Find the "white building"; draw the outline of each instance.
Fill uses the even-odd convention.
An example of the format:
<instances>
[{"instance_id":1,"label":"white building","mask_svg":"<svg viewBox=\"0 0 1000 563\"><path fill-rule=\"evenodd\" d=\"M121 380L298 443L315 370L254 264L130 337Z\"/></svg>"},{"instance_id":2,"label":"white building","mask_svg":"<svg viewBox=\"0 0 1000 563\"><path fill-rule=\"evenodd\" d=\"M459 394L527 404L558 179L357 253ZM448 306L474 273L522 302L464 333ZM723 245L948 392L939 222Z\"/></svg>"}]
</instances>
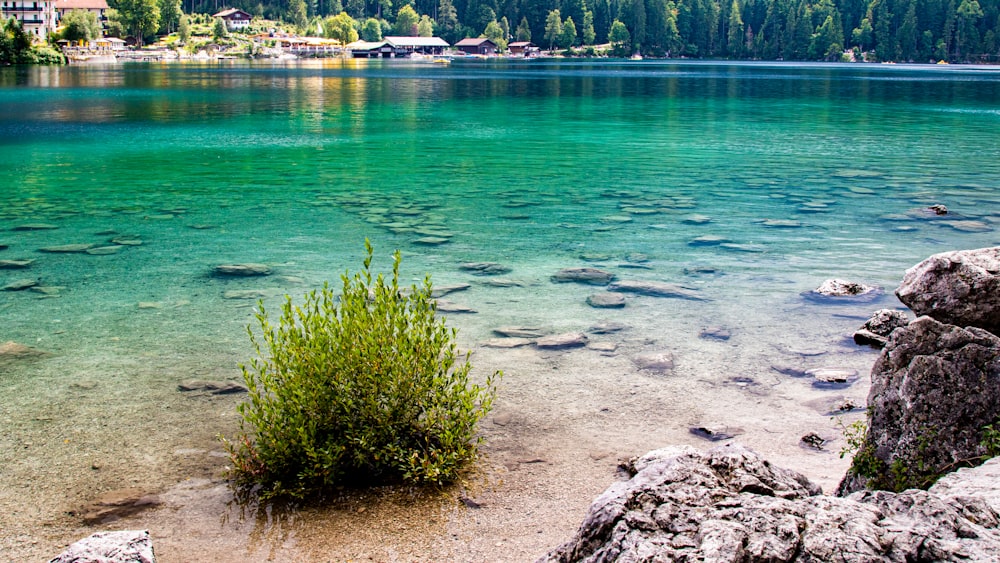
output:
<instances>
[{"instance_id":1,"label":"white building","mask_svg":"<svg viewBox=\"0 0 1000 563\"><path fill-rule=\"evenodd\" d=\"M56 20L61 26L61 21L69 11L76 10L84 10L95 14L103 30L107 22L106 11L110 8L105 0L53 0L56 12Z\"/></svg>"},{"instance_id":2,"label":"white building","mask_svg":"<svg viewBox=\"0 0 1000 563\"><path fill-rule=\"evenodd\" d=\"M5 22L11 18L18 20L26 31L38 41L45 41L49 32L54 32L56 28L56 0L0 0L0 14Z\"/></svg>"}]
</instances>

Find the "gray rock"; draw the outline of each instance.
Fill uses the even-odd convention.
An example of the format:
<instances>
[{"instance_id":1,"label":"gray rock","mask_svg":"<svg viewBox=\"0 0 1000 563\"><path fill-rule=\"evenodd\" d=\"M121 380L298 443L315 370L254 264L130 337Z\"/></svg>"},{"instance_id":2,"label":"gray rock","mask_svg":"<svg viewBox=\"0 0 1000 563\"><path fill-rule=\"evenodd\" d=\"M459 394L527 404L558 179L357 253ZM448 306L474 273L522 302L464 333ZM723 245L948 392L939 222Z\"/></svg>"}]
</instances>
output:
<instances>
[{"instance_id":1,"label":"gray rock","mask_svg":"<svg viewBox=\"0 0 1000 563\"><path fill-rule=\"evenodd\" d=\"M688 242L688 246L716 246L725 243L731 242L731 239L717 235L706 234L696 237Z\"/></svg>"},{"instance_id":2,"label":"gray rock","mask_svg":"<svg viewBox=\"0 0 1000 563\"><path fill-rule=\"evenodd\" d=\"M449 313L477 313L476 310L464 305L443 299L435 299L436 309L438 312Z\"/></svg>"},{"instance_id":3,"label":"gray rock","mask_svg":"<svg viewBox=\"0 0 1000 563\"><path fill-rule=\"evenodd\" d=\"M589 328L588 331L593 334L603 335L608 334L613 334L629 328L629 326L620 322L608 321L603 321Z\"/></svg>"},{"instance_id":4,"label":"gray rock","mask_svg":"<svg viewBox=\"0 0 1000 563\"><path fill-rule=\"evenodd\" d=\"M264 264L256 263L243 263L239 264L224 264L213 267L213 274L220 276L247 277L271 275L272 271L270 267Z\"/></svg>"},{"instance_id":5,"label":"gray rock","mask_svg":"<svg viewBox=\"0 0 1000 563\"><path fill-rule=\"evenodd\" d=\"M900 484L912 487L927 487L943 472L980 461L986 450L982 444L984 427L995 423L1000 416L1000 338L980 328L945 325L925 315L893 332L872 369L872 383L868 398L869 424L863 448L875 458L865 465L877 465L877 470L866 476L858 475L853 468L840 484L838 494L842 495L865 488L898 488Z\"/></svg>"},{"instance_id":6,"label":"gray rock","mask_svg":"<svg viewBox=\"0 0 1000 563\"><path fill-rule=\"evenodd\" d=\"M21 291L39 285L39 281L36 279L19 279L8 283L1 288L3 291Z\"/></svg>"},{"instance_id":7,"label":"gray rock","mask_svg":"<svg viewBox=\"0 0 1000 563\"><path fill-rule=\"evenodd\" d=\"M432 287L432 297L441 297L453 293L467 290L472 286L467 283L456 283L454 284L448 284L436 285Z\"/></svg>"},{"instance_id":8,"label":"gray rock","mask_svg":"<svg viewBox=\"0 0 1000 563\"><path fill-rule=\"evenodd\" d=\"M538 348L547 349L564 349L585 346L587 342L587 336L579 332L570 332L561 334L546 336L538 339L535 344Z\"/></svg>"},{"instance_id":9,"label":"gray rock","mask_svg":"<svg viewBox=\"0 0 1000 563\"><path fill-rule=\"evenodd\" d=\"M521 347L535 343L535 339L525 338L517 338L509 337L507 338L493 338L483 341L480 345L484 347L506 349Z\"/></svg>"},{"instance_id":10,"label":"gray rock","mask_svg":"<svg viewBox=\"0 0 1000 563\"><path fill-rule=\"evenodd\" d=\"M671 371L674 366L674 357L672 353L668 351L657 351L655 352L649 352L640 354L633 358L633 362L640 370L644 370L663 373Z\"/></svg>"},{"instance_id":11,"label":"gray rock","mask_svg":"<svg viewBox=\"0 0 1000 563\"><path fill-rule=\"evenodd\" d=\"M14 231L28 231L51 230L58 229L58 225L50 224L37 223L35 224L25 224L16 226L11 229Z\"/></svg>"},{"instance_id":12,"label":"gray rock","mask_svg":"<svg viewBox=\"0 0 1000 563\"><path fill-rule=\"evenodd\" d=\"M46 247L39 249L39 251L49 253L79 253L87 251L95 246L93 243L78 243L74 244L69 244Z\"/></svg>"},{"instance_id":13,"label":"gray rock","mask_svg":"<svg viewBox=\"0 0 1000 563\"><path fill-rule=\"evenodd\" d=\"M594 285L606 285L612 281L615 277L613 273L595 268L566 268L559 271L551 277L551 281L559 283L573 282Z\"/></svg>"},{"instance_id":14,"label":"gray rock","mask_svg":"<svg viewBox=\"0 0 1000 563\"><path fill-rule=\"evenodd\" d=\"M905 312L891 309L880 309L875 312L853 336L855 343L862 345L868 345L878 348L884 347L889 335L897 328L905 327L909 323L909 319Z\"/></svg>"},{"instance_id":15,"label":"gray rock","mask_svg":"<svg viewBox=\"0 0 1000 563\"><path fill-rule=\"evenodd\" d=\"M155 563L153 545L147 530L128 530L121 531L97 532L72 544L56 558L52 559L49 563Z\"/></svg>"},{"instance_id":16,"label":"gray rock","mask_svg":"<svg viewBox=\"0 0 1000 563\"><path fill-rule=\"evenodd\" d=\"M436 246L444 244L450 242L450 238L439 236L427 236L416 239L412 242L415 244L430 246Z\"/></svg>"},{"instance_id":17,"label":"gray rock","mask_svg":"<svg viewBox=\"0 0 1000 563\"><path fill-rule=\"evenodd\" d=\"M90 255L110 255L119 253L125 247L122 245L111 245L107 246L89 248L84 251Z\"/></svg>"},{"instance_id":18,"label":"gray rock","mask_svg":"<svg viewBox=\"0 0 1000 563\"><path fill-rule=\"evenodd\" d=\"M502 264L494 262L467 262L459 265L459 269L462 270L471 272L475 275L496 275L510 272L511 268Z\"/></svg>"},{"instance_id":19,"label":"gray rock","mask_svg":"<svg viewBox=\"0 0 1000 563\"><path fill-rule=\"evenodd\" d=\"M729 340L732 335L731 331L721 326L710 326L702 329L699 334L699 337L705 339L710 339L724 341Z\"/></svg>"},{"instance_id":20,"label":"gray rock","mask_svg":"<svg viewBox=\"0 0 1000 563\"><path fill-rule=\"evenodd\" d=\"M861 283L835 279L825 280L819 287L811 291L813 294L825 297L858 297L869 296L874 297L880 293L880 288L873 286L869 286Z\"/></svg>"},{"instance_id":21,"label":"gray rock","mask_svg":"<svg viewBox=\"0 0 1000 563\"><path fill-rule=\"evenodd\" d=\"M918 315L926 315L948 324L980 327L996 334L1000 333L1000 246L973 250L947 252L933 255L906 271L902 282L896 293L900 300Z\"/></svg>"},{"instance_id":22,"label":"gray rock","mask_svg":"<svg viewBox=\"0 0 1000 563\"><path fill-rule=\"evenodd\" d=\"M744 432L742 428L715 423L698 426L690 427L689 431L691 434L713 442L732 439Z\"/></svg>"},{"instance_id":23,"label":"gray rock","mask_svg":"<svg viewBox=\"0 0 1000 563\"><path fill-rule=\"evenodd\" d=\"M221 381L191 380L182 383L178 385L178 390L183 392L202 391L206 391L212 394L217 395L240 393L244 393L249 390L242 384L232 381L225 380Z\"/></svg>"},{"instance_id":24,"label":"gray rock","mask_svg":"<svg viewBox=\"0 0 1000 563\"><path fill-rule=\"evenodd\" d=\"M28 267L35 261L31 259L10 259L8 260L0 260L0 269L23 269Z\"/></svg>"},{"instance_id":25,"label":"gray rock","mask_svg":"<svg viewBox=\"0 0 1000 563\"><path fill-rule=\"evenodd\" d=\"M0 367L20 360L41 358L51 355L47 352L12 341L0 343Z\"/></svg>"},{"instance_id":26,"label":"gray rock","mask_svg":"<svg viewBox=\"0 0 1000 563\"><path fill-rule=\"evenodd\" d=\"M997 511L981 498L913 490L898 494L880 491L858 493L847 498L822 496L819 488L799 473L775 466L741 446L730 444L701 453L687 446L655 450L624 466L631 478L613 484L593 502L574 538L541 558L539 562L738 561L807 562L910 561L997 561L1000 545Z\"/></svg>"},{"instance_id":27,"label":"gray rock","mask_svg":"<svg viewBox=\"0 0 1000 563\"><path fill-rule=\"evenodd\" d=\"M223 293L223 298L229 300L255 300L267 298L271 293L271 291L259 289L244 289L240 290L228 290Z\"/></svg>"},{"instance_id":28,"label":"gray rock","mask_svg":"<svg viewBox=\"0 0 1000 563\"><path fill-rule=\"evenodd\" d=\"M606 292L588 296L586 301L591 307L600 308L622 308L626 306L625 296L623 294L615 292Z\"/></svg>"},{"instance_id":29,"label":"gray rock","mask_svg":"<svg viewBox=\"0 0 1000 563\"><path fill-rule=\"evenodd\" d=\"M813 386L821 388L841 388L849 386L857 380L859 375L857 370L851 368L833 367L820 367L806 370L805 375L814 378Z\"/></svg>"},{"instance_id":30,"label":"gray rock","mask_svg":"<svg viewBox=\"0 0 1000 563\"><path fill-rule=\"evenodd\" d=\"M504 337L525 338L533 339L544 336L544 329L537 327L515 326L505 326L494 329L493 332L498 335Z\"/></svg>"},{"instance_id":31,"label":"gray rock","mask_svg":"<svg viewBox=\"0 0 1000 563\"><path fill-rule=\"evenodd\" d=\"M625 280L611 283L608 287L609 291L631 293L647 296L670 298L679 298L693 300L706 300L696 290L684 287L679 285L655 281L646 281Z\"/></svg>"}]
</instances>

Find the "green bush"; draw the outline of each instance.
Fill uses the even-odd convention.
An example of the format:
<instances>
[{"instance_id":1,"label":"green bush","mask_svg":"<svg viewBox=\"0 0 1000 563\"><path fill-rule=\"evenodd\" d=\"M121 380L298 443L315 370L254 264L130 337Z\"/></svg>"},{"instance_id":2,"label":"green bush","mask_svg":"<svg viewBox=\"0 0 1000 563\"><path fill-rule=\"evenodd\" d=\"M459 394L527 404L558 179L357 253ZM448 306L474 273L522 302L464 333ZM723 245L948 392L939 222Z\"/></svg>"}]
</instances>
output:
<instances>
[{"instance_id":1,"label":"green bush","mask_svg":"<svg viewBox=\"0 0 1000 563\"><path fill-rule=\"evenodd\" d=\"M277 326L272 325L262 303L257 315L261 336L256 336L252 326L247 328L258 357L241 367L249 392L248 400L237 407L242 418L239 436L227 445L233 465L230 474L238 490L247 491L259 485L263 498L281 495L300 498L342 484L369 484L385 482L442 483L454 480L463 466L475 458L477 446L476 425L490 410L500 372L493 373L482 386L469 383L470 364L467 355L461 359L455 343L456 330L446 328L442 318L437 317L430 279L401 292L398 283L401 254L396 252L390 281L380 274L373 279L371 270L372 248L367 240L363 272L342 276L343 290L338 300L328 285L307 295L302 306L294 306L287 297Z\"/></svg>"}]
</instances>

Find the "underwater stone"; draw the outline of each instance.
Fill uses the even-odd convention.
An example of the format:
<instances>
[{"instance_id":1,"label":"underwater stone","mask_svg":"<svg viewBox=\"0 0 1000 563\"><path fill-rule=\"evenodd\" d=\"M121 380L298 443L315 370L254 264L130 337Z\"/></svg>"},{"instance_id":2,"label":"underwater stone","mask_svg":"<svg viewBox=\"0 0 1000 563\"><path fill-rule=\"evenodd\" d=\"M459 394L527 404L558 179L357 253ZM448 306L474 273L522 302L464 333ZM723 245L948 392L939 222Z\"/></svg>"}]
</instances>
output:
<instances>
[{"instance_id":1,"label":"underwater stone","mask_svg":"<svg viewBox=\"0 0 1000 563\"><path fill-rule=\"evenodd\" d=\"M535 343L538 348L547 349L564 349L584 346L587 342L587 336L579 332L566 333L548 336L540 338Z\"/></svg>"},{"instance_id":2,"label":"underwater stone","mask_svg":"<svg viewBox=\"0 0 1000 563\"><path fill-rule=\"evenodd\" d=\"M732 334L731 331L721 326L710 326L702 329L699 334L699 337L705 339L711 339L723 341L730 339Z\"/></svg>"},{"instance_id":3,"label":"underwater stone","mask_svg":"<svg viewBox=\"0 0 1000 563\"><path fill-rule=\"evenodd\" d=\"M502 264L494 262L468 262L459 264L459 269L465 271L469 271L476 275L496 275L510 272L511 268Z\"/></svg>"},{"instance_id":4,"label":"underwater stone","mask_svg":"<svg viewBox=\"0 0 1000 563\"><path fill-rule=\"evenodd\" d=\"M717 235L701 235L687 242L689 246L710 246L721 245L719 244L730 242L730 239Z\"/></svg>"},{"instance_id":5,"label":"underwater stone","mask_svg":"<svg viewBox=\"0 0 1000 563\"><path fill-rule=\"evenodd\" d=\"M436 308L438 312L455 313L477 313L477 311L467 306L442 299L436 299Z\"/></svg>"},{"instance_id":6,"label":"underwater stone","mask_svg":"<svg viewBox=\"0 0 1000 563\"><path fill-rule=\"evenodd\" d=\"M500 336L518 338L538 338L544 336L544 332L542 328L536 327L514 326L505 326L494 329L493 332Z\"/></svg>"},{"instance_id":7,"label":"underwater stone","mask_svg":"<svg viewBox=\"0 0 1000 563\"><path fill-rule=\"evenodd\" d=\"M75 244L70 244L47 247L38 250L42 252L53 253L78 253L87 251L95 246L93 243L79 243Z\"/></svg>"},{"instance_id":8,"label":"underwater stone","mask_svg":"<svg viewBox=\"0 0 1000 563\"><path fill-rule=\"evenodd\" d=\"M36 279L20 279L9 283L1 289L5 291L18 291L25 290L38 285L39 281Z\"/></svg>"},{"instance_id":9,"label":"underwater stone","mask_svg":"<svg viewBox=\"0 0 1000 563\"><path fill-rule=\"evenodd\" d=\"M705 300L705 298L698 294L696 290L691 289L675 284L653 281L624 280L611 283L608 287L609 291L620 292L635 293L641 295L654 297L673 298L680 298L692 300Z\"/></svg>"},{"instance_id":10,"label":"underwater stone","mask_svg":"<svg viewBox=\"0 0 1000 563\"><path fill-rule=\"evenodd\" d=\"M178 390L183 392L202 391L206 391L216 395L242 393L247 392L247 388L242 384L232 381L216 381L192 380L178 384Z\"/></svg>"},{"instance_id":11,"label":"underwater stone","mask_svg":"<svg viewBox=\"0 0 1000 563\"><path fill-rule=\"evenodd\" d=\"M43 224L40 223L36 224L29 224L19 225L12 228L13 231L30 231L47 230L51 230L58 229L58 225L48 224Z\"/></svg>"},{"instance_id":12,"label":"underwater stone","mask_svg":"<svg viewBox=\"0 0 1000 563\"><path fill-rule=\"evenodd\" d=\"M615 277L613 273L594 268L565 268L559 271L551 277L552 281L558 283L574 282L592 285L605 285L611 282Z\"/></svg>"},{"instance_id":13,"label":"underwater stone","mask_svg":"<svg viewBox=\"0 0 1000 563\"><path fill-rule=\"evenodd\" d=\"M623 294L614 292L606 292L588 296L586 301L589 306L596 308L622 308L626 306L625 296Z\"/></svg>"},{"instance_id":14,"label":"underwater stone","mask_svg":"<svg viewBox=\"0 0 1000 563\"><path fill-rule=\"evenodd\" d=\"M244 263L240 264L224 264L213 267L213 274L224 276L247 277L258 276L265 276L269 275L273 272L270 267L264 264L256 263Z\"/></svg>"},{"instance_id":15,"label":"underwater stone","mask_svg":"<svg viewBox=\"0 0 1000 563\"><path fill-rule=\"evenodd\" d=\"M22 259L20 260L0 260L0 269L21 269L29 267L34 261L33 259Z\"/></svg>"},{"instance_id":16,"label":"underwater stone","mask_svg":"<svg viewBox=\"0 0 1000 563\"><path fill-rule=\"evenodd\" d=\"M116 254L120 252L125 246L119 245L114 245L112 246L108 246L92 248L86 250L85 253L92 255L107 255Z\"/></svg>"},{"instance_id":17,"label":"underwater stone","mask_svg":"<svg viewBox=\"0 0 1000 563\"><path fill-rule=\"evenodd\" d=\"M633 363L641 370L653 371L663 373L671 371L674 366L674 357L672 353L668 351L658 351L656 352L649 352L640 354L633 358Z\"/></svg>"},{"instance_id":18,"label":"underwater stone","mask_svg":"<svg viewBox=\"0 0 1000 563\"><path fill-rule=\"evenodd\" d=\"M825 281L810 293L825 297L851 297L874 296L880 294L880 288L859 283L837 279L830 279Z\"/></svg>"},{"instance_id":19,"label":"underwater stone","mask_svg":"<svg viewBox=\"0 0 1000 563\"><path fill-rule=\"evenodd\" d=\"M431 236L419 238L413 241L415 245L416 244L431 246L435 246L444 244L450 242L449 238Z\"/></svg>"},{"instance_id":20,"label":"underwater stone","mask_svg":"<svg viewBox=\"0 0 1000 563\"><path fill-rule=\"evenodd\" d=\"M535 339L525 338L517 338L509 337L507 338L494 338L485 340L480 344L482 347L506 349L527 346L535 343Z\"/></svg>"},{"instance_id":21,"label":"underwater stone","mask_svg":"<svg viewBox=\"0 0 1000 563\"><path fill-rule=\"evenodd\" d=\"M631 328L627 325L619 322L610 321L606 321L597 324L589 328L588 332L594 334L602 335L615 333Z\"/></svg>"}]
</instances>

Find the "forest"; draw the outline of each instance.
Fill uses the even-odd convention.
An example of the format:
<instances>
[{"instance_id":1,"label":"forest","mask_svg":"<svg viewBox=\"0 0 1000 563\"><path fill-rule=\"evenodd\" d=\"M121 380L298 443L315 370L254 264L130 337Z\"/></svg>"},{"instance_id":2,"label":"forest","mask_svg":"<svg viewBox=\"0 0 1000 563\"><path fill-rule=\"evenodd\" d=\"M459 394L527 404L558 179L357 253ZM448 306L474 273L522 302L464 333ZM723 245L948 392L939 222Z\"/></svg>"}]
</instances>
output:
<instances>
[{"instance_id":1,"label":"forest","mask_svg":"<svg viewBox=\"0 0 1000 563\"><path fill-rule=\"evenodd\" d=\"M433 27L433 33L453 43L465 37L498 36L504 41L528 40L545 49L562 49L611 43L613 53L622 56L638 53L645 56L761 60L863 60L875 62L998 62L1000 53L1000 0L181 0L185 13L211 13L232 6L264 18L291 20L291 14L305 10L307 18L317 20L345 12L358 22L374 19L381 21L385 29L392 29L400 13L410 20L414 12Z\"/></svg>"}]
</instances>

